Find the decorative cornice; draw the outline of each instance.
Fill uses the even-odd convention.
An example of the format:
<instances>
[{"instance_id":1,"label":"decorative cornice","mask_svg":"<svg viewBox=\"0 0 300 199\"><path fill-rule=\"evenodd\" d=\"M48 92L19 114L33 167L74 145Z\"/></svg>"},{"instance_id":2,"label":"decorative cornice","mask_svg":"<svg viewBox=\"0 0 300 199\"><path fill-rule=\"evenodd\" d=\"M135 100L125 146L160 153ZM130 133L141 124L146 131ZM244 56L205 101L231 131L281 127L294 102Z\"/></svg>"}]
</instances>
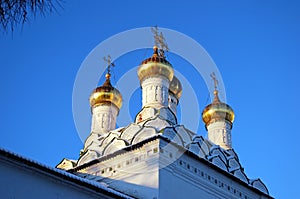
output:
<instances>
[{"instance_id":1,"label":"decorative cornice","mask_svg":"<svg viewBox=\"0 0 300 199\"><path fill-rule=\"evenodd\" d=\"M76 167L72 169L68 170L68 172L73 173L74 173L92 166L107 160L115 158L120 155L126 154L130 151L135 150L142 147L146 144L155 140L162 140L175 147L179 150L184 154L196 160L224 175L229 178L242 185L248 187L248 188L256 193L263 195L269 198L273 198L272 197L258 189L254 187L230 173L218 167L208 160L200 157L192 152L181 146L176 143L173 142L169 139L159 134L144 140L138 143L131 145L113 153L99 158L92 161Z\"/></svg>"}]
</instances>

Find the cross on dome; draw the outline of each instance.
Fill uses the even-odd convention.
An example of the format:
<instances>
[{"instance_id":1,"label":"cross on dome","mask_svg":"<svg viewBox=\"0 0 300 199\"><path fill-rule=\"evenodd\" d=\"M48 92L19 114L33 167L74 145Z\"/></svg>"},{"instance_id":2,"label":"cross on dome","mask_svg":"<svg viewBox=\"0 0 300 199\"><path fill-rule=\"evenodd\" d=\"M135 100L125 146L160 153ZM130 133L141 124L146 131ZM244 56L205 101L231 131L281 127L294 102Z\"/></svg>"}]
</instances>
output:
<instances>
[{"instance_id":1,"label":"cross on dome","mask_svg":"<svg viewBox=\"0 0 300 199\"><path fill-rule=\"evenodd\" d=\"M155 46L158 46L159 44L159 39L158 26L157 25L153 27L151 27L151 31L154 35L154 42Z\"/></svg>"},{"instance_id":2,"label":"cross on dome","mask_svg":"<svg viewBox=\"0 0 300 199\"><path fill-rule=\"evenodd\" d=\"M107 71L106 77L108 80L111 76L111 68L115 66L115 65L113 62L112 64L111 57L110 55L105 56L107 57L103 57L103 59L106 63L107 61L107 69L106 67Z\"/></svg>"},{"instance_id":3,"label":"cross on dome","mask_svg":"<svg viewBox=\"0 0 300 199\"><path fill-rule=\"evenodd\" d=\"M217 80L216 76L214 72L210 74L210 75L214 82L214 90L217 91L218 83L218 78Z\"/></svg>"},{"instance_id":4,"label":"cross on dome","mask_svg":"<svg viewBox=\"0 0 300 199\"><path fill-rule=\"evenodd\" d=\"M158 31L158 26L154 26L156 27L152 27L151 30L154 35L154 44L155 44L154 48L156 48L160 47L160 54L158 54L162 57L166 57L164 55L164 52L168 51L169 49L164 37L163 33Z\"/></svg>"}]
</instances>

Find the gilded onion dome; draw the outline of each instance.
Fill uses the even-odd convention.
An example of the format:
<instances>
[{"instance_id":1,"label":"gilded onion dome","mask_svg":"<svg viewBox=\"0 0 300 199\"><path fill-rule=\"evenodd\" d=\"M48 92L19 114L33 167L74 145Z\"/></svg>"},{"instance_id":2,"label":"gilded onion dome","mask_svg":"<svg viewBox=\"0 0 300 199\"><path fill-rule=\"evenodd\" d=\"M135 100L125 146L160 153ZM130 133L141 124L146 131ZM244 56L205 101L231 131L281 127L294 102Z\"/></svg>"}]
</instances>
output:
<instances>
[{"instance_id":1,"label":"gilded onion dome","mask_svg":"<svg viewBox=\"0 0 300 199\"><path fill-rule=\"evenodd\" d=\"M93 108L100 105L107 104L111 104L115 105L118 109L120 109L122 105L122 96L120 92L115 88L111 85L110 78L110 74L106 74L106 80L103 85L94 89L91 95L90 96L90 104Z\"/></svg>"},{"instance_id":2,"label":"gilded onion dome","mask_svg":"<svg viewBox=\"0 0 300 199\"><path fill-rule=\"evenodd\" d=\"M219 120L224 120L224 119L232 124L234 120L234 112L232 108L228 105L225 103L221 102L218 96L218 92L216 89L214 92L214 99L212 103L205 107L205 108L202 113L202 118L206 126L206 128L209 124Z\"/></svg>"},{"instance_id":3,"label":"gilded onion dome","mask_svg":"<svg viewBox=\"0 0 300 199\"><path fill-rule=\"evenodd\" d=\"M139 67L138 68L138 76L140 81L142 81L148 77L160 75L165 77L170 81L173 79L174 71L172 66L165 58L163 54L158 52L158 47L156 46L154 46L154 52L152 56L143 61Z\"/></svg>"},{"instance_id":4,"label":"gilded onion dome","mask_svg":"<svg viewBox=\"0 0 300 199\"><path fill-rule=\"evenodd\" d=\"M169 88L169 92L170 92L175 95L178 100L179 100L182 94L182 87L181 83L177 77L175 76L173 76L173 78L170 84Z\"/></svg>"}]
</instances>

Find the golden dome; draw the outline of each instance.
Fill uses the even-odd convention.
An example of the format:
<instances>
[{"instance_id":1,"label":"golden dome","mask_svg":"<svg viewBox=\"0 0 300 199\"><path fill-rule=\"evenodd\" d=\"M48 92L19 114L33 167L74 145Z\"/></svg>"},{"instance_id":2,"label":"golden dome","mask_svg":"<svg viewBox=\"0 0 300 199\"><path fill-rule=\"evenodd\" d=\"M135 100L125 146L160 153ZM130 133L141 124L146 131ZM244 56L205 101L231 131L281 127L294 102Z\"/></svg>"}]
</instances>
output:
<instances>
[{"instance_id":1,"label":"golden dome","mask_svg":"<svg viewBox=\"0 0 300 199\"><path fill-rule=\"evenodd\" d=\"M106 80L103 85L94 89L90 97L90 104L93 108L100 105L104 104L108 104L112 103L113 104L119 109L121 108L122 104L122 96L120 92L115 88L111 85L110 80L110 75L108 74L106 74Z\"/></svg>"},{"instance_id":2,"label":"golden dome","mask_svg":"<svg viewBox=\"0 0 300 199\"><path fill-rule=\"evenodd\" d=\"M158 49L155 45L154 47L154 51L153 56L147 59L142 62L138 69L138 76L140 81L142 81L148 77L152 76L161 75L166 77L170 82L173 78L174 72L172 65L166 60L164 56L159 54Z\"/></svg>"},{"instance_id":3,"label":"golden dome","mask_svg":"<svg viewBox=\"0 0 300 199\"><path fill-rule=\"evenodd\" d=\"M232 108L228 105L220 101L219 97L218 96L218 92L216 89L214 92L214 99L212 103L205 107L205 108L202 113L202 118L206 126L206 128L209 124L219 120L224 120L224 119L232 124L234 120L234 112Z\"/></svg>"},{"instance_id":4,"label":"golden dome","mask_svg":"<svg viewBox=\"0 0 300 199\"><path fill-rule=\"evenodd\" d=\"M169 91L175 95L178 100L181 97L182 93L182 86L179 80L176 76L173 76L173 78L171 82L169 87Z\"/></svg>"}]
</instances>

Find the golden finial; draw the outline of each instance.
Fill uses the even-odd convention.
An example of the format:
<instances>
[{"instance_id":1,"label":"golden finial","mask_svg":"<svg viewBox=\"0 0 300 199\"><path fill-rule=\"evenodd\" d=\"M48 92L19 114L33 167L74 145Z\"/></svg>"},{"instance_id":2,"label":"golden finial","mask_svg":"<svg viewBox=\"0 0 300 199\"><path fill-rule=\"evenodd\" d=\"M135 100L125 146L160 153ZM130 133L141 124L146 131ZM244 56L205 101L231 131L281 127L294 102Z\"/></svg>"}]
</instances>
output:
<instances>
[{"instance_id":1,"label":"golden finial","mask_svg":"<svg viewBox=\"0 0 300 199\"><path fill-rule=\"evenodd\" d=\"M106 63L107 61L108 66L107 64L107 70L106 79L109 79L111 76L111 68L115 66L114 63L111 62L111 56L109 55L106 56L108 57L103 57L103 59Z\"/></svg>"}]
</instances>

